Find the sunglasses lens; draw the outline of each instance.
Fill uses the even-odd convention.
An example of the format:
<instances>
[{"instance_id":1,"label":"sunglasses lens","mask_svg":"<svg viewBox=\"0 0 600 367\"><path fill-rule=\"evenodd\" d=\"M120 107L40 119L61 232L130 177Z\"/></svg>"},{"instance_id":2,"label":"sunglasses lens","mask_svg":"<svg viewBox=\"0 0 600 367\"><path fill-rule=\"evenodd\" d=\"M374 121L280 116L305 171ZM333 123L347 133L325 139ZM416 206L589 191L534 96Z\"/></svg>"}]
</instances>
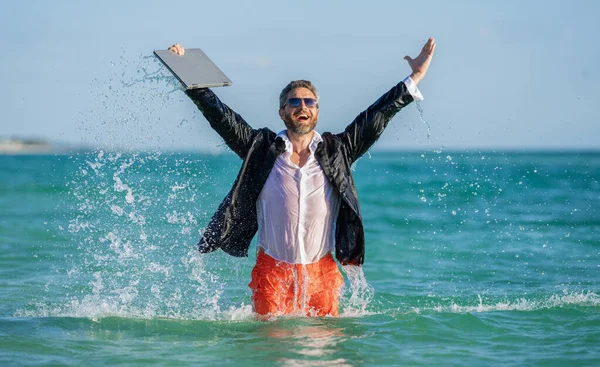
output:
<instances>
[{"instance_id":1,"label":"sunglasses lens","mask_svg":"<svg viewBox=\"0 0 600 367\"><path fill-rule=\"evenodd\" d=\"M305 106L311 108L316 106L317 102L315 99L309 98L304 98L304 102Z\"/></svg>"},{"instance_id":2,"label":"sunglasses lens","mask_svg":"<svg viewBox=\"0 0 600 367\"><path fill-rule=\"evenodd\" d=\"M293 108L300 107L302 103L302 99L300 98L289 98L287 104L291 107L295 107Z\"/></svg>"}]
</instances>

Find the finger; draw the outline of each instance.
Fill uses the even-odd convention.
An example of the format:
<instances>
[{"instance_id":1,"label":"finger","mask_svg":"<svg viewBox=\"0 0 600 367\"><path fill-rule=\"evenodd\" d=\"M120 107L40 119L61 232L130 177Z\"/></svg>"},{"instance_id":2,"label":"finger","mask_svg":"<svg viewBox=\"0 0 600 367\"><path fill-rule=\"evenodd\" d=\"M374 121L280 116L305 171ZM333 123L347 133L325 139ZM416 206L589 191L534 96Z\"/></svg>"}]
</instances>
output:
<instances>
[{"instance_id":1,"label":"finger","mask_svg":"<svg viewBox=\"0 0 600 367\"><path fill-rule=\"evenodd\" d=\"M427 59L431 59L435 51L435 46L436 46L434 43L428 51Z\"/></svg>"},{"instance_id":2,"label":"finger","mask_svg":"<svg viewBox=\"0 0 600 367\"><path fill-rule=\"evenodd\" d=\"M432 42L432 38L431 39L430 37L424 45L421 52L427 52L431 49L430 48Z\"/></svg>"},{"instance_id":3,"label":"finger","mask_svg":"<svg viewBox=\"0 0 600 367\"><path fill-rule=\"evenodd\" d=\"M412 58L408 56L406 56L405 55L404 60L408 60L406 61L410 62L412 61Z\"/></svg>"}]
</instances>

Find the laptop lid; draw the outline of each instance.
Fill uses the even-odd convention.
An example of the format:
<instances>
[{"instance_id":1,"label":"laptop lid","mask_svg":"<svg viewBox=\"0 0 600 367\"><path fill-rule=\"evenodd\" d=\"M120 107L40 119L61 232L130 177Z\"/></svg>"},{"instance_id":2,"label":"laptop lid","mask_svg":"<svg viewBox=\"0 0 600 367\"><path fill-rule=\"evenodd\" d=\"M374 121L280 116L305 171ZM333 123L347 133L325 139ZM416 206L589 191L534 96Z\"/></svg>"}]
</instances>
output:
<instances>
[{"instance_id":1,"label":"laptop lid","mask_svg":"<svg viewBox=\"0 0 600 367\"><path fill-rule=\"evenodd\" d=\"M185 86L186 90L200 88L228 86L232 84L231 80L211 61L201 49L197 48L185 49L185 53L182 57L168 50L155 50L154 53L158 58L178 79Z\"/></svg>"}]
</instances>

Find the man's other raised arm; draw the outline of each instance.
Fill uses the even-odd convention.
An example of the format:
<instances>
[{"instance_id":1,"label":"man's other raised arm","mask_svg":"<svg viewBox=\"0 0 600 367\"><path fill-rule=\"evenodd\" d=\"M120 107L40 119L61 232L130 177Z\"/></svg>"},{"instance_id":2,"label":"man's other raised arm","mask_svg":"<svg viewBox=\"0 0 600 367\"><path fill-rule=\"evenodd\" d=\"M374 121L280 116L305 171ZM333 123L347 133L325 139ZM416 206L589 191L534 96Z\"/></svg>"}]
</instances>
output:
<instances>
[{"instance_id":1,"label":"man's other raised arm","mask_svg":"<svg viewBox=\"0 0 600 367\"><path fill-rule=\"evenodd\" d=\"M383 132L389 122L397 112L410 103L415 99L423 99L417 88L417 84L422 80L428 69L435 50L435 41L431 37L423 47L418 57L413 59L408 56L405 57L409 64L412 70L411 75L391 89L374 103L356 117L353 122L346 127L345 131L337 135L346 147L351 162L355 161L363 155L376 141Z\"/></svg>"},{"instance_id":2,"label":"man's other raised arm","mask_svg":"<svg viewBox=\"0 0 600 367\"><path fill-rule=\"evenodd\" d=\"M351 163L355 161L363 155L376 141L383 132L394 115L407 105L413 101L413 97L409 92L404 82L400 82L381 97L374 103L361 113L345 128L344 132L337 134L347 150Z\"/></svg>"}]
</instances>

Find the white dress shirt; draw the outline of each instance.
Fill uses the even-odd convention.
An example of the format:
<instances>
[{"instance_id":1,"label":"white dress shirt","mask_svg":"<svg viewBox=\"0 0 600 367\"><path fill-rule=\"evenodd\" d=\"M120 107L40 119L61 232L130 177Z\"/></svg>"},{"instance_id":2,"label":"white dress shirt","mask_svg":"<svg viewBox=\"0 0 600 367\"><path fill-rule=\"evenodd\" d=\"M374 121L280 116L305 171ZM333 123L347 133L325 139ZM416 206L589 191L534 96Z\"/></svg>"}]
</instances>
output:
<instances>
[{"instance_id":1,"label":"white dress shirt","mask_svg":"<svg viewBox=\"0 0 600 367\"><path fill-rule=\"evenodd\" d=\"M316 148L322 137L315 131L309 147L310 154L305 164L301 168L290 160L293 150L286 129L278 134L284 141L286 146L285 151L277 158L274 166L257 200L258 228L258 248L262 248L266 254L278 260L296 264L308 264L318 261L333 250L335 241L335 224L340 204L340 197L326 177L314 154Z\"/></svg>"},{"instance_id":2,"label":"white dress shirt","mask_svg":"<svg viewBox=\"0 0 600 367\"><path fill-rule=\"evenodd\" d=\"M314 154L318 144L322 141L321 135L315 131L309 147L310 154L305 164L301 168L290 160L293 151L291 142L287 136L287 129L278 134L285 142L285 151L277 158L273 167L256 203L258 220L258 249L262 248L266 254L277 260L295 264L308 264L316 262L333 251L335 244L335 223L340 208L341 198L326 177ZM404 82L415 101L424 99L412 80L409 76Z\"/></svg>"}]
</instances>

